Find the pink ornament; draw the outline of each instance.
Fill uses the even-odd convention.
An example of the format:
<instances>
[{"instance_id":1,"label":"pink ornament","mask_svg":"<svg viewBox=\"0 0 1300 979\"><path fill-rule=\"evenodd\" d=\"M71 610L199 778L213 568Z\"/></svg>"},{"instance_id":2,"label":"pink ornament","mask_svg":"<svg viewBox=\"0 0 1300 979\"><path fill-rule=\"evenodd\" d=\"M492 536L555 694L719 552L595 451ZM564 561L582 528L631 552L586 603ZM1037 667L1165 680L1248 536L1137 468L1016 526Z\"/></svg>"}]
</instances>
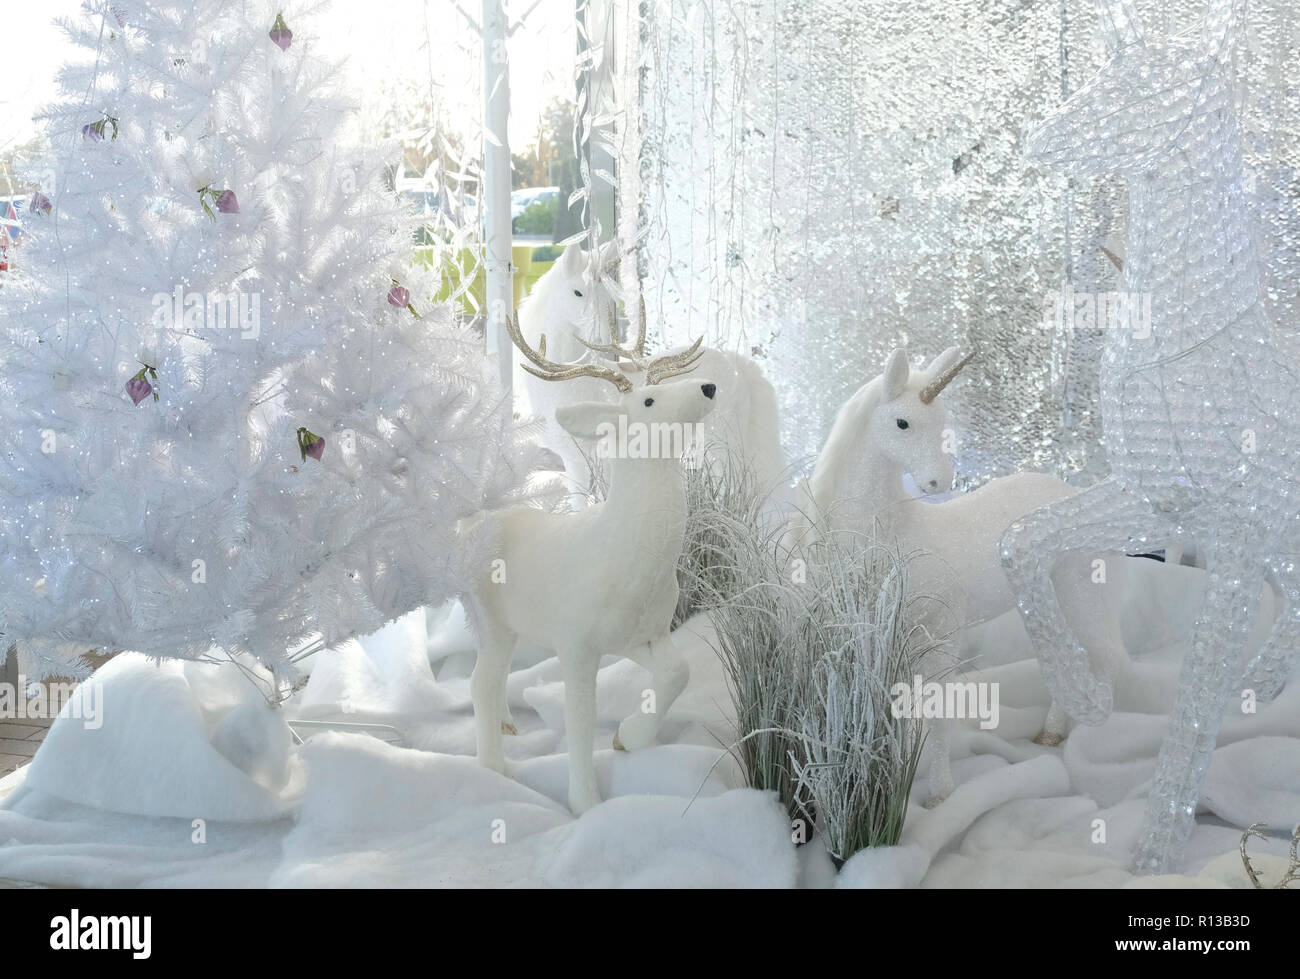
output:
<instances>
[{"instance_id":1,"label":"pink ornament","mask_svg":"<svg viewBox=\"0 0 1300 979\"><path fill-rule=\"evenodd\" d=\"M141 377L133 377L125 383L125 389L135 405L137 405L151 395L153 390L149 382Z\"/></svg>"},{"instance_id":2,"label":"pink ornament","mask_svg":"<svg viewBox=\"0 0 1300 979\"><path fill-rule=\"evenodd\" d=\"M325 446L325 438L317 436L314 441L308 444L305 449L307 455L319 461L322 457Z\"/></svg>"},{"instance_id":3,"label":"pink ornament","mask_svg":"<svg viewBox=\"0 0 1300 979\"><path fill-rule=\"evenodd\" d=\"M216 208L219 212L226 213L239 213L239 208L237 198L234 192L228 189L221 192L216 201Z\"/></svg>"},{"instance_id":4,"label":"pink ornament","mask_svg":"<svg viewBox=\"0 0 1300 979\"><path fill-rule=\"evenodd\" d=\"M408 307L410 302L410 297L409 290L399 285L395 285L390 290L387 296L388 302L392 305L399 308Z\"/></svg>"},{"instance_id":5,"label":"pink ornament","mask_svg":"<svg viewBox=\"0 0 1300 979\"><path fill-rule=\"evenodd\" d=\"M283 17L282 13L278 13L275 21L269 35L270 39L283 51L287 51L290 46L293 35L285 23Z\"/></svg>"}]
</instances>

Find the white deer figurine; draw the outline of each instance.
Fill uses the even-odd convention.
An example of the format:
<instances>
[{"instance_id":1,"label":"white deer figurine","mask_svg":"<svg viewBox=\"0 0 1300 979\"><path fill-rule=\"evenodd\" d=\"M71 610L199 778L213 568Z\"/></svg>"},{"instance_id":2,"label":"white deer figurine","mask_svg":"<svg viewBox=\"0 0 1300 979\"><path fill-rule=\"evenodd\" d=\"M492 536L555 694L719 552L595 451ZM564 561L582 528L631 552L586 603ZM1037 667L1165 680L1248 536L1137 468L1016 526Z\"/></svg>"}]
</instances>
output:
<instances>
[{"instance_id":1,"label":"white deer figurine","mask_svg":"<svg viewBox=\"0 0 1300 979\"><path fill-rule=\"evenodd\" d=\"M502 577L486 572L472 585L470 599L481 642L471 681L479 762L504 773L503 731L512 731L506 701L506 681L517 640L522 637L558 653L565 685L565 727L568 741L570 806L578 815L600 801L593 758L597 670L603 654L625 655L649 669L653 678L652 710L636 712L621 723L613 745L631 751L653 742L663 716L688 682L689 668L668 634L678 595L676 568L683 542L687 506L679 456L635 457L609 455L610 481L605 500L573 513L554 513L523 507L497 514ZM511 338L531 363L524 369L550 383L590 378L615 388L616 401L589 401L559 407L557 421L575 437L595 439L621 427L696 426L715 406L716 384L700 378L661 383L694 368L700 341L682 353L644 360L644 319L636 346L616 353L639 366L645 382L637 387L622 370L600 363L567 364L549 359L544 335L531 347L513 316L509 321Z\"/></svg>"},{"instance_id":2,"label":"white deer figurine","mask_svg":"<svg viewBox=\"0 0 1300 979\"><path fill-rule=\"evenodd\" d=\"M1130 3L1101 1L1098 8L1111 60L1029 136L1029 153L1077 181L1113 172L1127 177L1130 216L1120 290L1151 296L1151 330L1108 332L1100 379L1110 478L1071 498L1053 503L1012 527L1005 542L1005 564L1022 597L1021 608L1049 688L1068 713L1087 724L1100 724L1111 711L1111 686L1095 675L1042 571L1065 548L1145 549L1175 538L1189 538L1206 557L1207 586L1148 797L1145 823L1132 863L1140 873L1167 872L1178 864L1229 700L1251 690L1263 701L1282 687L1300 640L1300 372L1282 355L1264 306L1245 189L1241 135L1236 109L1233 49L1245 6L1224 1L1211 4L1200 32L1147 44ZM1243 662L1256 597L1266 576L1286 602L1263 646L1249 663Z\"/></svg>"},{"instance_id":3,"label":"white deer figurine","mask_svg":"<svg viewBox=\"0 0 1300 979\"><path fill-rule=\"evenodd\" d=\"M583 358L598 360L609 356L600 349L617 340L616 301L610 285L621 263L617 244L612 242L603 246L595 256L575 245L569 246L555 265L540 278L518 312L524 340L535 346L544 329L552 343L551 358L569 364ZM699 449L715 441L737 450L752 468L756 485L765 490L775 487L784 477L785 465L779 437L779 415L775 391L754 360L737 353L704 347L700 351L697 368L727 391L726 401L701 425ZM524 394L532 413L546 419L543 443L560 457L574 486L584 493L590 485L591 442L575 438L557 422L555 412L562 405L594 400L612 401L615 391L599 380L584 377L559 387L526 373L522 361L517 364L516 389ZM622 369L635 384L640 382L638 366L626 363Z\"/></svg>"},{"instance_id":4,"label":"white deer figurine","mask_svg":"<svg viewBox=\"0 0 1300 979\"><path fill-rule=\"evenodd\" d=\"M1074 489L1051 475L1023 472L997 479L940 504L917 499L903 485L906 472L927 495L949 491L954 476L944 407L938 396L970 359L952 346L922 371L911 370L905 350L893 350L882 374L861 387L840 410L805 489L804 507L827 521L831 529L892 538L913 554L910 578L916 593L937 598L923 624L936 636L983 622L1013 609L1016 597L1001 564L999 543L1004 532L1016 520L1038 507L1073 495ZM1105 583L1097 582L1091 554L1071 554L1049 571L1071 619L1092 652L1103 676L1112 678L1126 659L1118 615L1124 570L1122 555L1106 563ZM933 726L935 749L929 775L931 806L953 790L948 761L949 725L945 721ZM1067 716L1053 704L1038 742L1058 745L1066 732Z\"/></svg>"}]
</instances>

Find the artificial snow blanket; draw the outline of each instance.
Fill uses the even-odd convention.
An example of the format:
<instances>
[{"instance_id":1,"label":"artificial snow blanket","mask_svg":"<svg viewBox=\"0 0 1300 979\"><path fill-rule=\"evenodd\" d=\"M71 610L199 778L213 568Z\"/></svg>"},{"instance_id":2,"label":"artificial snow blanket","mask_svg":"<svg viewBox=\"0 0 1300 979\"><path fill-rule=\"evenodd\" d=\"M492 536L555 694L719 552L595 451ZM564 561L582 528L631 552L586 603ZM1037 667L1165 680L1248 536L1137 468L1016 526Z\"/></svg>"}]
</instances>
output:
<instances>
[{"instance_id":1,"label":"artificial snow blanket","mask_svg":"<svg viewBox=\"0 0 1300 979\"><path fill-rule=\"evenodd\" d=\"M998 682L999 725L982 731L976 719L959 726L953 741L954 793L932 810L919 806L927 788L919 778L900 846L857 854L837 872L818 841L795 849L788 822L774 796L745 788L726 746L734 740L725 681L706 616L689 621L675 636L692 667L691 683L665 720L659 745L629 754L609 748L617 723L635 705L648 676L632 663L607 657L600 672L596 765L603 802L576 820L567 808L561 683L556 661L544 650L521 648L507 690L519 735L507 739L507 776L477 766L468 685L474 642L457 607L413 613L376 634L318 655L307 686L277 711L269 708L241 666L163 663L124 653L98 671L103 722L93 730L66 711L0 806L0 877L66 886L647 886L652 887L1249 886L1235 851L1243 828L1257 820L1275 829L1269 841L1251 840L1251 854L1266 877L1284 867L1285 831L1300 818L1300 684L1292 681L1274 703L1227 717L1180 875L1137 879L1126 870L1204 575L1195 569L1135 560L1135 584L1123 626L1132 661L1118 679L1114 715L1100 728L1075 727L1060 749L1035 745L1049 701L1018 618L1007 615L968 633L968 679ZM1274 615L1271 594L1263 594L1258 633ZM363 732L367 724L397 733L391 744Z\"/></svg>"}]
</instances>

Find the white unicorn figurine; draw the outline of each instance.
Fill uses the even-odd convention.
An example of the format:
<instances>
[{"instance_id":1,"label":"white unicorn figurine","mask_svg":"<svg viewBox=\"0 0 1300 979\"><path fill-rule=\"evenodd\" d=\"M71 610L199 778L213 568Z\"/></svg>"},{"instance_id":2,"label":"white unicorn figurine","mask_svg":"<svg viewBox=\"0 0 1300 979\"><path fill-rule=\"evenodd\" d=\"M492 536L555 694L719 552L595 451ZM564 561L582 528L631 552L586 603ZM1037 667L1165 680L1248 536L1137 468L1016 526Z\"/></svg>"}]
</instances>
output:
<instances>
[{"instance_id":1,"label":"white unicorn figurine","mask_svg":"<svg viewBox=\"0 0 1300 979\"><path fill-rule=\"evenodd\" d=\"M1129 235L1119 289L1152 297L1150 331L1112 330L1107 336L1101 375L1103 424L1112 477L1100 484L1038 511L1011 528L1004 543L1005 561L1046 680L1057 702L1085 724L1100 724L1111 710L1111 685L1093 674L1043 572L1066 548L1144 550L1175 537L1190 539L1206 557L1207 585L1147 802L1146 821L1133 860L1139 873L1173 870L1190 829L1219 728L1230 699L1249 688L1266 700L1286 681L1290 657L1300 646L1300 438L1300 376L1280 353L1264 310L1245 192L1240 130L1235 107L1232 51L1243 11L1227 0L1211 4L1201 32L1148 45L1127 1L1098 5L1112 60L1030 135L1030 153L1078 181L1117 171L1128 179ZM1267 576L1286 604L1252 662L1243 663L1256 596Z\"/></svg>"},{"instance_id":2,"label":"white unicorn figurine","mask_svg":"<svg viewBox=\"0 0 1300 979\"><path fill-rule=\"evenodd\" d=\"M535 348L543 334L547 337L549 357L560 363L576 363L590 356L581 339L603 343L605 326L618 304L610 284L620 262L617 247L612 241L593 254L576 244L567 246L556 263L539 278L517 312L523 338ZM588 474L581 450L555 420L555 409L563 404L606 399L607 383L590 378L578 378L565 385L550 384L527 372L525 359L514 353L513 389L522 395L529 413L545 420L544 443L561 457L567 470L581 489L586 489Z\"/></svg>"},{"instance_id":3,"label":"white unicorn figurine","mask_svg":"<svg viewBox=\"0 0 1300 979\"><path fill-rule=\"evenodd\" d=\"M914 556L909 576L916 593L938 598L923 624L936 636L983 622L1013 609L1016 597L1001 565L999 541L1009 525L1035 508L1072 496L1076 490L1050 474L1020 473L992 480L973 491L938 504L915 498L904 486L904 474L911 474L918 488L929 495L949 491L954 476L944 406L937 397L970 359L952 346L921 371L911 370L905 350L893 350L882 374L861 387L841 408L804 490L803 506L834 529L893 539ZM1105 575L1097 575L1093 554L1071 554L1043 573L1049 574L1104 677L1112 678L1127 658L1120 631L1119 609L1125 571L1123 555L1103 559ZM948 758L949 726L945 721L932 727L935 748L929 773L930 806L947 796L953 787ZM1058 745L1066 732L1067 716L1053 704L1038 742Z\"/></svg>"},{"instance_id":4,"label":"white unicorn figurine","mask_svg":"<svg viewBox=\"0 0 1300 979\"><path fill-rule=\"evenodd\" d=\"M544 331L551 345L550 354L557 362L605 362L610 343L617 343L616 300L609 283L620 265L617 244L612 242L602 246L597 257L575 245L567 248L557 263L540 278L519 311L519 322L525 341L534 346ZM751 467L757 486L765 490L776 487L786 474L779 438L779 417L775 391L754 360L739 354L705 347L698 361L699 369L727 392L726 401L700 425L698 450L715 441L739 451ZM544 444L559 455L572 482L584 493L592 482L588 463L594 445L565 431L555 419L555 411L563 405L595 400L613 401L615 391L606 383L583 377L564 385L549 384L528 372L517 359L514 388L523 393L533 414L545 418ZM626 362L620 367L635 383L640 380L637 366Z\"/></svg>"}]
</instances>

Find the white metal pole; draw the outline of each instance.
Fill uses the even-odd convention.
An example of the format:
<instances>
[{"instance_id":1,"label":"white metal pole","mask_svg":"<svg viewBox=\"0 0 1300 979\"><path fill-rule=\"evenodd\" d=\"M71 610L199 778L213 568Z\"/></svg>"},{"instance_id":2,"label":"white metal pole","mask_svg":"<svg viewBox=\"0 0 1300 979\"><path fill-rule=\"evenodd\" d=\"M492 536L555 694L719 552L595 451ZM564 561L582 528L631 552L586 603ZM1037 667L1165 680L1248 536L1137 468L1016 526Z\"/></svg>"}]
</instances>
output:
<instances>
[{"instance_id":1,"label":"white metal pole","mask_svg":"<svg viewBox=\"0 0 1300 979\"><path fill-rule=\"evenodd\" d=\"M482 0L483 89L484 105L483 179L486 303L486 340L488 353L497 355L500 379L506 390L511 388L513 359L512 346L506 330L506 317L513 314L513 286L511 192L511 165L508 136L510 94L506 43L508 31L502 0Z\"/></svg>"}]
</instances>

